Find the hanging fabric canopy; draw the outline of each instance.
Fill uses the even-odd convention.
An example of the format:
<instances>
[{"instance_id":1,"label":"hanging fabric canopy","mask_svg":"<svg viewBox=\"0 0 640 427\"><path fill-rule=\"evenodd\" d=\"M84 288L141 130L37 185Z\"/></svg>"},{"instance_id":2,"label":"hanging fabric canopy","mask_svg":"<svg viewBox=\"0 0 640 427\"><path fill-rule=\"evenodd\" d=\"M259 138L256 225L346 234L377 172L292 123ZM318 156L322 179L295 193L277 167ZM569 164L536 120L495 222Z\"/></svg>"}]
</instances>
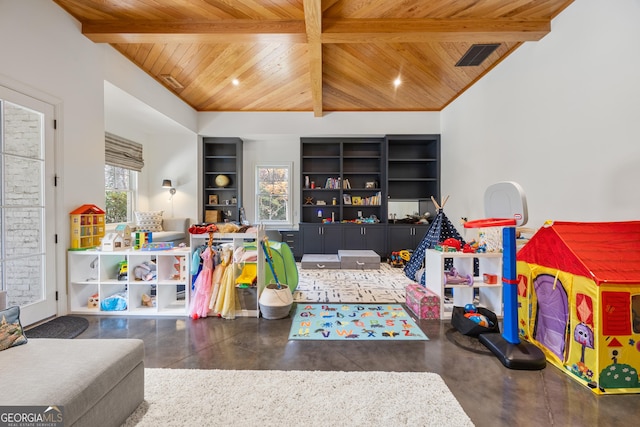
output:
<instances>
[{"instance_id":1,"label":"hanging fabric canopy","mask_svg":"<svg viewBox=\"0 0 640 427\"><path fill-rule=\"evenodd\" d=\"M443 209L448 197L443 201L440 207L432 196L432 200L437 209L437 213L422 241L413 252L409 261L405 266L403 271L407 277L424 286L425 284L425 274L424 270L425 256L426 249L432 249L438 244L449 238L453 238L459 240L463 246L465 242L454 226L445 215Z\"/></svg>"}]
</instances>

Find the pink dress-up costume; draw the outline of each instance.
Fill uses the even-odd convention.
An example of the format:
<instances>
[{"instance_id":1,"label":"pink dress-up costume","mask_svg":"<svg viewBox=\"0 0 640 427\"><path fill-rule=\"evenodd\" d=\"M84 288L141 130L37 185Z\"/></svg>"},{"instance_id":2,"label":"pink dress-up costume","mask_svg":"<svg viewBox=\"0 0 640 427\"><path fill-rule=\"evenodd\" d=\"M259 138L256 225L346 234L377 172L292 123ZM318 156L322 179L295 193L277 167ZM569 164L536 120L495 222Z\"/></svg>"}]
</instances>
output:
<instances>
[{"instance_id":1,"label":"pink dress-up costume","mask_svg":"<svg viewBox=\"0 0 640 427\"><path fill-rule=\"evenodd\" d=\"M190 305L190 315L194 320L202 317L207 317L209 310L209 304L211 296L212 286L213 262L214 254L212 248L208 247L200 254L203 261L203 267L198 276L194 284L195 288L195 293Z\"/></svg>"}]
</instances>

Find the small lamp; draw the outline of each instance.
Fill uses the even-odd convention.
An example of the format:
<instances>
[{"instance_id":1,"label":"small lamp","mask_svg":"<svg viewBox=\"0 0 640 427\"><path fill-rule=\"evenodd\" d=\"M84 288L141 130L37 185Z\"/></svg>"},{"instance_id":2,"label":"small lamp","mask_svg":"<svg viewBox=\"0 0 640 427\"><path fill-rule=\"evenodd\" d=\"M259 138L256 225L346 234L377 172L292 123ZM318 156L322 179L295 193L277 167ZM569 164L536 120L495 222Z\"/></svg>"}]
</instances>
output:
<instances>
[{"instance_id":1,"label":"small lamp","mask_svg":"<svg viewBox=\"0 0 640 427\"><path fill-rule=\"evenodd\" d=\"M162 185L163 188L169 188L170 195L172 196L176 193L176 189L172 186L172 181L168 179L164 179Z\"/></svg>"}]
</instances>

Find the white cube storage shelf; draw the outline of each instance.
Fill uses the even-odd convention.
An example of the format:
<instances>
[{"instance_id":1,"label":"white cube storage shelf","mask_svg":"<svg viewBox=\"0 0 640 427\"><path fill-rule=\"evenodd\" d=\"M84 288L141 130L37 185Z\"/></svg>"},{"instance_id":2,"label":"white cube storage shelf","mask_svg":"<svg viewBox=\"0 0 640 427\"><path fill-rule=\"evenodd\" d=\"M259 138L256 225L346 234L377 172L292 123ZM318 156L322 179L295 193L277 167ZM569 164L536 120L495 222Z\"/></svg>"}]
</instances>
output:
<instances>
[{"instance_id":1,"label":"white cube storage shelf","mask_svg":"<svg viewBox=\"0 0 640 427\"><path fill-rule=\"evenodd\" d=\"M425 287L440 296L440 319L451 319L453 306L458 306L462 307L466 304L474 302L477 288L479 305L492 311L499 317L503 316L502 285L502 253L495 252L484 253L445 252L429 249L425 253ZM454 267L461 276L473 276L473 281L472 285L462 284L447 284L445 276L445 263L447 259L451 259ZM495 284L485 283L484 278L485 273L496 277ZM478 259L479 268L478 275L474 275L474 259ZM446 289L451 289L453 298L445 300Z\"/></svg>"},{"instance_id":2,"label":"white cube storage shelf","mask_svg":"<svg viewBox=\"0 0 640 427\"><path fill-rule=\"evenodd\" d=\"M68 293L70 313L79 314L122 315L185 315L189 306L190 270L190 248L179 248L179 249L148 251L136 251L132 250L111 252L104 252L93 250L68 252L68 263L69 285ZM134 274L135 267L145 262L153 260L156 264L156 277L151 280L136 280ZM124 293L127 306L125 310L101 310L100 302L118 293ZM152 293L155 286L155 304L148 306L142 304L143 293L151 297ZM118 280L121 261L127 261L127 280ZM98 294L98 307L89 307L89 298Z\"/></svg>"}]
</instances>

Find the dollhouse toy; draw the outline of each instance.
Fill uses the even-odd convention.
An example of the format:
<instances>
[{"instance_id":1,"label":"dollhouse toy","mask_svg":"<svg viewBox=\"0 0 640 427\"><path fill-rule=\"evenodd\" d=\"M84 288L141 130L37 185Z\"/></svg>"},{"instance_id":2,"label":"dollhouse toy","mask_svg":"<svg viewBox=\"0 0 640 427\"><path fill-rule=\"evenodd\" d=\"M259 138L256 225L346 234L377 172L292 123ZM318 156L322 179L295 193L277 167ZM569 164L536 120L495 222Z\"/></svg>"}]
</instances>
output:
<instances>
[{"instance_id":1,"label":"dollhouse toy","mask_svg":"<svg viewBox=\"0 0 640 427\"><path fill-rule=\"evenodd\" d=\"M70 250L84 250L94 248L100 246L101 240L105 235L105 211L92 204L85 204L74 210L70 214L70 230L71 236L70 243L71 245Z\"/></svg>"},{"instance_id":2,"label":"dollhouse toy","mask_svg":"<svg viewBox=\"0 0 640 427\"><path fill-rule=\"evenodd\" d=\"M117 233L108 233L103 237L101 247L102 251L107 252L116 251L125 249L124 244L124 240L122 235Z\"/></svg>"},{"instance_id":3,"label":"dollhouse toy","mask_svg":"<svg viewBox=\"0 0 640 427\"><path fill-rule=\"evenodd\" d=\"M132 246L132 235L130 226L126 224L120 224L116 226L115 231L118 234L122 236L123 240L123 245L124 249L130 249Z\"/></svg>"},{"instance_id":4,"label":"dollhouse toy","mask_svg":"<svg viewBox=\"0 0 640 427\"><path fill-rule=\"evenodd\" d=\"M548 361L597 394L640 393L639 371L640 367L640 267L640 221L587 223L569 222L550 222L543 226L517 254L517 274L519 334L542 349Z\"/></svg>"}]
</instances>

